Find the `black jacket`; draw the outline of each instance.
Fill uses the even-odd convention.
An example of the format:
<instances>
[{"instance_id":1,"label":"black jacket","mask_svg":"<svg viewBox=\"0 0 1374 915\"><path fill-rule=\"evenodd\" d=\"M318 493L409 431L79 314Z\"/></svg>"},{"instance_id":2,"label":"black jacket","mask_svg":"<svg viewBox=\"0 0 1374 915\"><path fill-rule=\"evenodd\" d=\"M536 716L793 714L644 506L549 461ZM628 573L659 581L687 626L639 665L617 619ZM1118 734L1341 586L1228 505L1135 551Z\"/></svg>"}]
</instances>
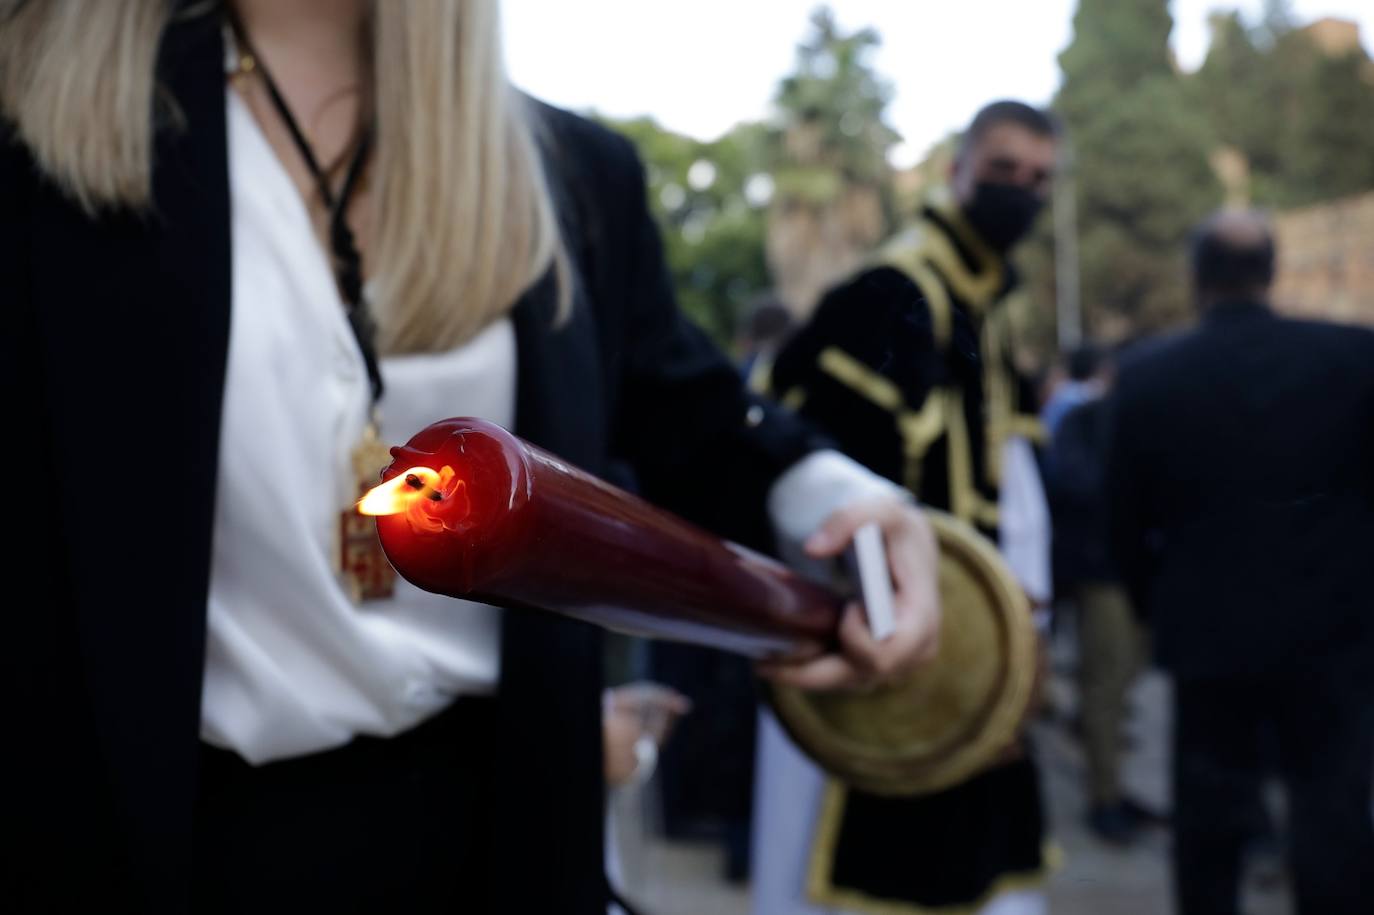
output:
<instances>
[{"instance_id":1,"label":"black jacket","mask_svg":"<svg viewBox=\"0 0 1374 915\"><path fill-rule=\"evenodd\" d=\"M211 536L230 307L230 230L220 20L212 13L178 19L160 49L159 79L182 111L187 127L157 133L151 214L109 213L92 220L38 173L9 126L0 121L0 302L3 306L3 394L14 422L3 465L14 544L9 552L5 721L13 771L5 787L5 900L26 909L177 911L185 907L189 882ZM581 282L570 323L555 330L548 282L529 292L514 309L519 364L516 432L596 474L621 459L635 469L643 495L730 535L758 532L768 483L815 444L803 426L771 409L755 410L731 365L676 311L636 156L625 140L574 116L545 108L551 178ZM500 696L505 810L491 859L507 861L510 911L601 912L600 649L596 632L578 623L513 613L505 616Z\"/></svg>"},{"instance_id":2,"label":"black jacket","mask_svg":"<svg viewBox=\"0 0 1374 915\"><path fill-rule=\"evenodd\" d=\"M1116 581L1107 529L1107 504L1105 486L1107 407L1101 399L1093 399L1072 409L1058 425L1044 459L1044 483L1053 521L1052 555L1056 588L1070 588L1083 583L1103 583Z\"/></svg>"},{"instance_id":3,"label":"black jacket","mask_svg":"<svg viewBox=\"0 0 1374 915\"><path fill-rule=\"evenodd\" d=\"M912 492L924 504L943 509L996 538L1000 475L995 469L1004 437L1015 433L1041 440L1030 388L1013 363L1007 304L1016 287L1016 275L1004 257L987 246L952 204L925 206L913 226L883 247L874 264L826 291L810 320L791 337L772 365L770 387L779 400L826 431L847 455Z\"/></svg>"},{"instance_id":4,"label":"black jacket","mask_svg":"<svg viewBox=\"0 0 1374 915\"><path fill-rule=\"evenodd\" d=\"M1232 303L1212 309L1197 330L1161 343L1124 365L1114 396L1108 482L1114 549L1123 578L1152 624L1160 663L1181 677L1291 672L1322 665L1345 652L1370 652L1374 639L1374 338L1370 330L1282 319L1256 303Z\"/></svg>"}]
</instances>

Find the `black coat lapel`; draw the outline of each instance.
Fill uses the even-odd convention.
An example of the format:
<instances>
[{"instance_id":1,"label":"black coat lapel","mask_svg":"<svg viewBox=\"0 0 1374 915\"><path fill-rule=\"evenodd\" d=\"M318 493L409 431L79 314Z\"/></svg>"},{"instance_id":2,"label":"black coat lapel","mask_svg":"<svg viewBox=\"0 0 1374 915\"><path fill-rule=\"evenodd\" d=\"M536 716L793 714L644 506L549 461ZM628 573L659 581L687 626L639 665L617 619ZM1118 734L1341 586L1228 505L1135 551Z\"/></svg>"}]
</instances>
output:
<instances>
[{"instance_id":1,"label":"black coat lapel","mask_svg":"<svg viewBox=\"0 0 1374 915\"><path fill-rule=\"evenodd\" d=\"M205 14L175 22L165 35L159 59L160 89L172 98L187 129L160 129L155 143L154 210L150 214L112 213L93 221L45 184L33 220L33 289L45 352L40 354L53 420L54 510L64 512L72 567L71 596L100 750L112 773L113 801L149 901L145 909L178 908L187 888L210 555L222 396L229 327L230 250L223 55L217 15Z\"/></svg>"},{"instance_id":2,"label":"black coat lapel","mask_svg":"<svg viewBox=\"0 0 1374 915\"><path fill-rule=\"evenodd\" d=\"M547 882L587 896L560 900L562 912L604 912L602 844L603 796L587 787L601 784L601 633L587 624L530 612L508 612L503 615L499 733L499 792L509 805L494 825L493 858L499 863L492 875L495 894L511 912L543 909ZM595 324L586 297L579 295L566 322L556 322L556 290L550 275L521 299L513 314L517 343L516 433L592 473L605 473L606 406ZM538 881L529 881L524 864L536 860L549 866Z\"/></svg>"},{"instance_id":3,"label":"black coat lapel","mask_svg":"<svg viewBox=\"0 0 1374 915\"><path fill-rule=\"evenodd\" d=\"M613 386L604 374L609 366L603 355L590 302L598 300L587 284L595 281L588 244L594 220L585 200L575 199L555 166L549 162L550 187L557 201L563 238L576 278L573 282L573 302L570 314L560 321L557 314L558 287L552 270L517 302L513 315L518 352L516 433L591 473L602 474L606 460L608 392Z\"/></svg>"}]
</instances>

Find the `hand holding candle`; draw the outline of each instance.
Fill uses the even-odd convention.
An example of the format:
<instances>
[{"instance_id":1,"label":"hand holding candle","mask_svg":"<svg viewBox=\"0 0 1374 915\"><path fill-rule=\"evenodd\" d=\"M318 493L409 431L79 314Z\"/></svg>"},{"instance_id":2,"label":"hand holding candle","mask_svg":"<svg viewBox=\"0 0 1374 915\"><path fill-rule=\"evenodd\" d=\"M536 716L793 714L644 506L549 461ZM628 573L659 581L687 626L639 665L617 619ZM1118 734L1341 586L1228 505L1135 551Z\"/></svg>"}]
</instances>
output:
<instances>
[{"instance_id":1,"label":"hand holding candle","mask_svg":"<svg viewBox=\"0 0 1374 915\"><path fill-rule=\"evenodd\" d=\"M1031 633L1023 596L992 546L955 519L924 512L896 497L857 503L827 518L805 547L814 558L836 557L866 524L880 527L893 584L892 632L885 638L873 637L861 606L765 557L715 536L569 465L485 421L453 418L432 425L391 451L393 462L358 508L376 517L383 548L399 573L422 589L515 609L551 611L633 634L702 644L755 657L774 682L770 697L783 725L817 762L856 785L881 793L917 793L947 786L984 766L1008 741L1024 714L1032 671ZM941 605L955 608L941 626Z\"/></svg>"},{"instance_id":2,"label":"hand holding candle","mask_svg":"<svg viewBox=\"0 0 1374 915\"><path fill-rule=\"evenodd\" d=\"M862 526L876 522L886 544L887 561L896 589L893 598L893 632L886 639L876 639L859 602L850 602L845 609L839 629L841 651L798 663L760 662L759 672L780 684L806 689L864 689L902 679L923 663L936 657L941 616L937 579L938 552L932 528L918 510L898 498L868 500L833 513L804 546L812 558L834 558L846 549Z\"/></svg>"},{"instance_id":3,"label":"hand holding candle","mask_svg":"<svg viewBox=\"0 0 1374 915\"><path fill-rule=\"evenodd\" d=\"M781 681L818 689L868 686L902 676L933 654L939 617L933 538L919 513L896 497L870 501L836 514L817 532L810 550L817 556L838 554L864 523L877 522L885 536L898 589L895 633L880 642L872 636L857 604L844 611L839 596L766 558L721 540L565 464L489 423L461 418L435 424L391 452L394 460L380 484L359 503L360 511L378 516L379 531L388 556L401 574L427 590L505 605L553 610L609 626L659 637L696 641L765 658L804 659L807 663L769 667ZM821 653L839 644L845 653Z\"/></svg>"}]
</instances>

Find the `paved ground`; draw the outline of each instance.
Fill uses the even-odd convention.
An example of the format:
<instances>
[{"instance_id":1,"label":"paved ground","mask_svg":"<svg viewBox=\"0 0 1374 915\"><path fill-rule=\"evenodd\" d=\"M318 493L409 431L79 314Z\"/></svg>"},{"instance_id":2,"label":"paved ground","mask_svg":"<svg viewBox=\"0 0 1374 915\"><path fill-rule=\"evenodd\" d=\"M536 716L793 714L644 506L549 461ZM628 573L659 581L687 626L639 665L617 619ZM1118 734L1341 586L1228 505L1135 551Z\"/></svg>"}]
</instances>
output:
<instances>
[{"instance_id":1,"label":"paved ground","mask_svg":"<svg viewBox=\"0 0 1374 915\"><path fill-rule=\"evenodd\" d=\"M1083 828L1083 758L1078 746L1061 720L1038 723L1036 735L1055 839L1065 853L1065 864L1049 885L1050 908L1053 915L1167 915L1171 910L1168 888L1168 832L1155 830L1127 852L1102 845ZM716 845L666 842L652 835L652 784L648 795L619 799L615 818L624 862L626 886L648 915L746 915L750 913L748 888L730 887L721 879L722 859ZM1149 674L1136 687L1133 698L1132 747L1125 762L1124 778L1131 792L1162 809L1167 809L1168 683L1159 674ZM1272 861L1257 865L1246 887L1247 912L1253 915L1291 915L1280 865ZM1068 676L1071 644L1056 649L1056 675L1050 688L1057 709L1072 709L1073 689Z\"/></svg>"}]
</instances>

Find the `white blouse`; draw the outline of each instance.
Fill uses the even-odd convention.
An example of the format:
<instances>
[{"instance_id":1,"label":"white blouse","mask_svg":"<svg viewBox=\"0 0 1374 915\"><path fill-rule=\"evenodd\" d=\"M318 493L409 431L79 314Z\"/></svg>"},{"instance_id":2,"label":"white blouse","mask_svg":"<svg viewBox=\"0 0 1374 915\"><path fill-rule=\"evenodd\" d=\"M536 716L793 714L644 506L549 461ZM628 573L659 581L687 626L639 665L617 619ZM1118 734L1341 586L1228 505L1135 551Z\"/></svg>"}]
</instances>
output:
<instances>
[{"instance_id":1,"label":"white blouse","mask_svg":"<svg viewBox=\"0 0 1374 915\"><path fill-rule=\"evenodd\" d=\"M201 736L257 764L340 746L356 735L394 736L439 711L458 695L492 693L499 677L499 609L422 592L398 578L394 598L354 605L337 578L330 559L340 510L351 498L350 452L362 433L369 397L367 374L330 269L303 200L242 99L227 88L232 258L232 311L216 498ZM508 427L513 424L517 351L509 319L498 322L467 344L447 353L383 359L382 441L400 443L437 419L474 415ZM782 527L804 536L830 511L852 500L901 490L834 452L809 456L781 477L770 495L770 508Z\"/></svg>"},{"instance_id":2,"label":"white blouse","mask_svg":"<svg viewBox=\"0 0 1374 915\"><path fill-rule=\"evenodd\" d=\"M331 563L338 513L351 496L350 451L361 436L369 401L367 373L323 248L314 233L305 203L240 96L227 90L232 223L232 310L212 558L202 734L257 763L341 745L357 734L390 735L406 729L446 706L458 693L490 693L498 680L499 610L434 595L397 580L394 598L355 605L341 586ZM381 440L401 443L435 420L470 414L510 427L514 418L516 355L513 325L504 319L453 352L383 359L385 390Z\"/></svg>"}]
</instances>

